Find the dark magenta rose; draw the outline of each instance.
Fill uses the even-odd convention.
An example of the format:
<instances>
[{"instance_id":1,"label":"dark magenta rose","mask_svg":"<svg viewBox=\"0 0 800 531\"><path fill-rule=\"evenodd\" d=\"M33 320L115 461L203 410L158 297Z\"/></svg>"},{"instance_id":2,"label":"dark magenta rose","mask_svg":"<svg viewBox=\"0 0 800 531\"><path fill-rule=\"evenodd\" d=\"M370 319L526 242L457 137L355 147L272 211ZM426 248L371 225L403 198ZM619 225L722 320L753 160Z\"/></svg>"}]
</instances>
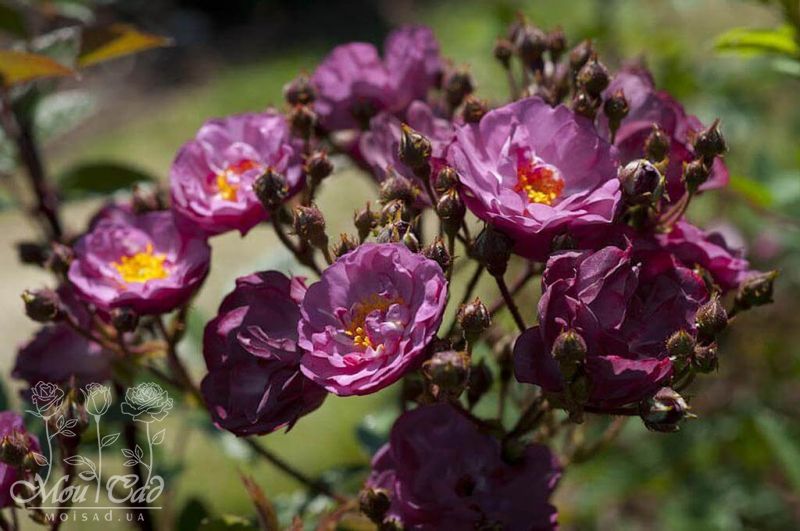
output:
<instances>
[{"instance_id":1,"label":"dark magenta rose","mask_svg":"<svg viewBox=\"0 0 800 531\"><path fill-rule=\"evenodd\" d=\"M456 141L448 151L448 160L460 175L466 204L475 215L508 235L515 241L515 253L534 260L545 260L550 251L552 239L557 235L579 229L589 229L610 224L614 218L620 197L614 148L598 136L591 122L561 105L553 108L538 97L531 97L493 110L487 113L478 124L466 124L456 129Z\"/></svg>"},{"instance_id":2,"label":"dark magenta rose","mask_svg":"<svg viewBox=\"0 0 800 531\"><path fill-rule=\"evenodd\" d=\"M435 335L443 316L447 293L447 282L439 264L411 251L404 245L367 243L341 257L324 271L319 281L309 287L301 306L301 318L298 328L300 346L304 351L301 367L304 374L331 392L342 396L370 394L392 384L423 361L426 347Z\"/></svg>"},{"instance_id":3,"label":"dark magenta rose","mask_svg":"<svg viewBox=\"0 0 800 531\"><path fill-rule=\"evenodd\" d=\"M566 383L559 364L552 354L553 344L561 333L570 330L579 334L586 343L585 369L589 386L588 405L598 408L613 408L636 402L652 394L670 378L673 368L666 349L666 340L679 329L695 334L695 312L709 298L702 278L667 252L647 248L641 251L630 243L626 248L606 247L596 251L572 251L555 254L549 260L542 278L542 296L538 306L539 324L519 336L514 349L515 375L519 381L537 384L550 393L561 393Z\"/></svg>"},{"instance_id":4,"label":"dark magenta rose","mask_svg":"<svg viewBox=\"0 0 800 531\"><path fill-rule=\"evenodd\" d=\"M30 340L19 347L14 367L12 371L12 377L27 381L31 386L40 381L57 384L67 383L74 377L78 385L110 379L113 353L100 347L97 343L90 341L66 324L57 322L41 327ZM78 324L88 329L92 324L92 317L85 305L81 304L72 290L66 284L56 290L65 310L69 312Z\"/></svg>"},{"instance_id":5,"label":"dark magenta rose","mask_svg":"<svg viewBox=\"0 0 800 531\"><path fill-rule=\"evenodd\" d=\"M16 449L20 449L16 453L23 455L23 451L41 453L41 451L37 437L29 433L25 427L22 416L12 411L1 411L0 416L0 440L6 441ZM0 461L0 508L10 507L16 504L11 495L13 486L16 481L25 479L21 473L19 467Z\"/></svg>"},{"instance_id":6,"label":"dark magenta rose","mask_svg":"<svg viewBox=\"0 0 800 531\"><path fill-rule=\"evenodd\" d=\"M317 68L312 77L317 94L315 109L324 128L331 131L366 128L371 117L384 110L400 116L414 99L425 99L428 90L434 87L442 68L438 44L431 30L425 27L406 27L393 31L385 41L383 59L373 44L356 42L335 47Z\"/></svg>"},{"instance_id":7,"label":"dark magenta rose","mask_svg":"<svg viewBox=\"0 0 800 531\"><path fill-rule=\"evenodd\" d=\"M392 503L386 518L398 520L408 529L429 530L507 529L512 530L551 530L557 528L557 511L549 500L560 476L560 467L556 458L545 445L528 444L519 460L508 462L503 459L501 445L497 439L480 431L469 419L451 405L442 403L418 408L399 417L392 428L389 440L374 456L367 486L387 490Z\"/></svg>"},{"instance_id":8,"label":"dark magenta rose","mask_svg":"<svg viewBox=\"0 0 800 531\"><path fill-rule=\"evenodd\" d=\"M325 391L302 374L298 368L302 352L297 345L297 323L300 318L299 304L306 290L302 277L289 277L274 271L251 274L237 279L235 289L223 300L218 315L206 325L204 337L204 356L208 370L201 387L202 393L215 424L240 436L271 433L285 426L290 427L302 416L318 408L326 396Z\"/></svg>"},{"instance_id":9,"label":"dark magenta rose","mask_svg":"<svg viewBox=\"0 0 800 531\"><path fill-rule=\"evenodd\" d=\"M671 201L676 201L683 195L685 188L681 180L683 164L695 158L692 142L694 135L705 128L697 117L687 114L682 105L666 92L657 90L651 74L646 68L635 66L630 66L621 70L615 75L605 93L606 97L614 93L618 90L622 90L628 102L630 112L622 121L615 139L615 145L619 150L621 164L644 157L644 143L651 132L654 123L659 125L670 140L669 163L666 173L666 188ZM718 158L714 161L711 175L699 190L715 189L726 186L729 180L728 171L723 161ZM608 134L603 115L600 119L601 128Z\"/></svg>"},{"instance_id":10,"label":"dark magenta rose","mask_svg":"<svg viewBox=\"0 0 800 531\"><path fill-rule=\"evenodd\" d=\"M189 301L208 273L210 264L210 248L203 238L179 231L171 211L158 211L137 215L118 208L95 223L88 233L81 237L74 248L75 256L67 275L79 296L104 312L119 307L128 307L140 314L155 314L168 312Z\"/></svg>"},{"instance_id":11,"label":"dark magenta rose","mask_svg":"<svg viewBox=\"0 0 800 531\"><path fill-rule=\"evenodd\" d=\"M274 111L235 115L206 121L195 137L180 149L171 167L170 176L172 205L181 229L199 230L207 235L213 235L237 229L243 236L257 224L267 219L268 214L253 190L253 182L269 169L281 174L286 180L290 195L302 186L302 164L300 149L292 139L290 129L284 116Z\"/></svg>"}]
</instances>

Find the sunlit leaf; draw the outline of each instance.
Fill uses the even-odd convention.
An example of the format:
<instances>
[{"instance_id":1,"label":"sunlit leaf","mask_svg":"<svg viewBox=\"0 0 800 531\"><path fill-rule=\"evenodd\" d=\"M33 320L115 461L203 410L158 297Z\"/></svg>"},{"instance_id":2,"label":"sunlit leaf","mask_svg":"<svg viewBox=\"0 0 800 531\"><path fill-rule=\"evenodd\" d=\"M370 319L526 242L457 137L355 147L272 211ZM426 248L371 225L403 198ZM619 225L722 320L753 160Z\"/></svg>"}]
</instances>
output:
<instances>
[{"instance_id":1,"label":"sunlit leaf","mask_svg":"<svg viewBox=\"0 0 800 531\"><path fill-rule=\"evenodd\" d=\"M13 50L0 50L0 75L2 84L7 87L37 79L68 76L74 75L74 71L48 57L43 55Z\"/></svg>"},{"instance_id":2,"label":"sunlit leaf","mask_svg":"<svg viewBox=\"0 0 800 531\"><path fill-rule=\"evenodd\" d=\"M753 179L740 175L732 175L730 179L730 187L733 190L748 200L748 201L756 206L766 208L772 205L774 201L771 193L763 184Z\"/></svg>"},{"instance_id":3,"label":"sunlit leaf","mask_svg":"<svg viewBox=\"0 0 800 531\"><path fill-rule=\"evenodd\" d=\"M716 51L733 52L743 54L779 54L789 56L800 56L800 46L796 41L794 28L790 26L783 26L776 29L764 29L734 28L717 37L714 44Z\"/></svg>"},{"instance_id":4,"label":"sunlit leaf","mask_svg":"<svg viewBox=\"0 0 800 531\"><path fill-rule=\"evenodd\" d=\"M103 62L127 55L158 47L171 46L171 39L161 36L142 32L129 25L123 24L114 24L108 27L89 28L84 30L81 48L78 58L78 66L84 67Z\"/></svg>"},{"instance_id":5,"label":"sunlit leaf","mask_svg":"<svg viewBox=\"0 0 800 531\"><path fill-rule=\"evenodd\" d=\"M64 196L71 199L100 194L108 194L118 190L130 188L134 183L154 180L152 176L136 168L113 162L93 162L79 165L71 168L61 175L59 180Z\"/></svg>"}]
</instances>

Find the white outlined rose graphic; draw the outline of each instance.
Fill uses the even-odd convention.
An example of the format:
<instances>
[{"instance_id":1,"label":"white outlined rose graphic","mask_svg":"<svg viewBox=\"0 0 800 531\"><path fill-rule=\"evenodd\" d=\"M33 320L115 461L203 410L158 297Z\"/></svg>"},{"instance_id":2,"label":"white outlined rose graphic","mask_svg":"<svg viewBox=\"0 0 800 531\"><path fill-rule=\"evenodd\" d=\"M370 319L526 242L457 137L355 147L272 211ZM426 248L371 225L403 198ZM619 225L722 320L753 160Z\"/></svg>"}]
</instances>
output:
<instances>
[{"instance_id":1,"label":"white outlined rose graphic","mask_svg":"<svg viewBox=\"0 0 800 531\"><path fill-rule=\"evenodd\" d=\"M167 392L159 385L151 382L147 382L128 389L126 392L124 401L121 406L121 411L125 414L131 416L134 421L146 423L150 423L163 420L173 407L173 400L169 397Z\"/></svg>"},{"instance_id":2,"label":"white outlined rose graphic","mask_svg":"<svg viewBox=\"0 0 800 531\"><path fill-rule=\"evenodd\" d=\"M31 390L31 400L40 415L44 415L48 410L59 406L64 396L64 392L57 384L39 381Z\"/></svg>"},{"instance_id":3,"label":"white outlined rose graphic","mask_svg":"<svg viewBox=\"0 0 800 531\"><path fill-rule=\"evenodd\" d=\"M85 406L87 413L96 417L104 415L110 407L112 400L110 387L96 382L87 385L83 392L85 399Z\"/></svg>"}]
</instances>

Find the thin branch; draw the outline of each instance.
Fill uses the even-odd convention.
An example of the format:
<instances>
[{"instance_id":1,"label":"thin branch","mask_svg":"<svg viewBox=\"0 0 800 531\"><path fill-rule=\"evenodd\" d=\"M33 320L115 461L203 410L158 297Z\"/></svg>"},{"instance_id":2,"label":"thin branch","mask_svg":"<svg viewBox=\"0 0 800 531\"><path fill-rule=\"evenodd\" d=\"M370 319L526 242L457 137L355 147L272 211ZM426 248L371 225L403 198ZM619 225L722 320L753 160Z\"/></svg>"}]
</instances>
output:
<instances>
[{"instance_id":1,"label":"thin branch","mask_svg":"<svg viewBox=\"0 0 800 531\"><path fill-rule=\"evenodd\" d=\"M521 333L526 330L526 325L514 300L513 297L508 288L503 277L499 275L495 277L498 287L509 310L512 315L517 326Z\"/></svg>"}]
</instances>

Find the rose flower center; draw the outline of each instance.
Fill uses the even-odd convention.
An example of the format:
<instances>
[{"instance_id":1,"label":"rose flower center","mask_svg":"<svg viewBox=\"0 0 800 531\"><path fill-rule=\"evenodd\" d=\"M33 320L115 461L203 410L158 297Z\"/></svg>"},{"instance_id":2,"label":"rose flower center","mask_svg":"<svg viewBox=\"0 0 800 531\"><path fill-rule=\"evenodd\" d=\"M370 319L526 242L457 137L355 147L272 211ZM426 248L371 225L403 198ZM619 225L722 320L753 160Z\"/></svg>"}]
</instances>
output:
<instances>
[{"instance_id":1,"label":"rose flower center","mask_svg":"<svg viewBox=\"0 0 800 531\"><path fill-rule=\"evenodd\" d=\"M221 172L216 175L216 183L217 191L222 199L228 201L236 201L238 197L238 190L240 186L238 179L241 175L250 170L260 167L258 163L252 160L246 159L233 164L229 165Z\"/></svg>"},{"instance_id":2,"label":"rose flower center","mask_svg":"<svg viewBox=\"0 0 800 531\"><path fill-rule=\"evenodd\" d=\"M564 180L558 170L553 166L537 161L525 160L518 163L517 174L518 182L514 188L515 191L525 193L530 202L551 205L555 200L561 196L564 188Z\"/></svg>"},{"instance_id":3,"label":"rose flower center","mask_svg":"<svg viewBox=\"0 0 800 531\"><path fill-rule=\"evenodd\" d=\"M384 315L392 305L402 303L401 298L388 298L374 294L366 299L359 302L354 305L349 325L344 331L345 335L351 338L355 346L363 348L372 348L377 350L372 340L369 336L369 332L366 325L366 319L373 311L378 311Z\"/></svg>"},{"instance_id":4,"label":"rose flower center","mask_svg":"<svg viewBox=\"0 0 800 531\"><path fill-rule=\"evenodd\" d=\"M143 283L155 279L162 279L167 277L168 273L164 265L167 256L160 254L154 254L152 244L148 244L144 251L131 256L122 256L118 262L111 263L117 270L125 283Z\"/></svg>"}]
</instances>

